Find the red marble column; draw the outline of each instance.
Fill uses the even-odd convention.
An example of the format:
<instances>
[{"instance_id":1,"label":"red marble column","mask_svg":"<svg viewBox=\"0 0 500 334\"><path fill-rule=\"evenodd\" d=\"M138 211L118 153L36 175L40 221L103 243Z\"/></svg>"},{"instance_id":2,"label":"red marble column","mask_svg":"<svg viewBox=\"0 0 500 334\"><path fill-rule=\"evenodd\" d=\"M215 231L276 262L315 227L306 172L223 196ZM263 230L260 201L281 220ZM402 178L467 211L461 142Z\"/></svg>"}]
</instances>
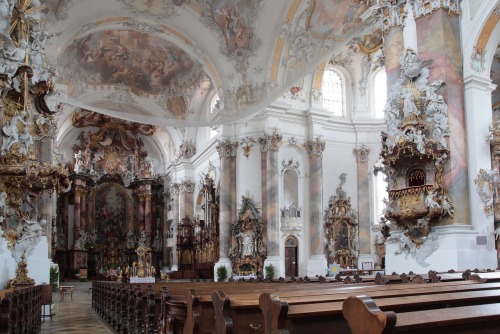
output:
<instances>
[{"instance_id":1,"label":"red marble column","mask_svg":"<svg viewBox=\"0 0 500 334\"><path fill-rule=\"evenodd\" d=\"M144 194L144 225L145 231L148 237L146 246L151 247L153 237L152 230L152 213L151 202L152 194L151 192L147 192L145 193Z\"/></svg>"},{"instance_id":2,"label":"red marble column","mask_svg":"<svg viewBox=\"0 0 500 334\"><path fill-rule=\"evenodd\" d=\"M79 231L81 227L81 197L85 191L84 189L77 187L76 189L75 187L74 200L74 216L73 237L73 246L75 242L79 237Z\"/></svg>"}]
</instances>

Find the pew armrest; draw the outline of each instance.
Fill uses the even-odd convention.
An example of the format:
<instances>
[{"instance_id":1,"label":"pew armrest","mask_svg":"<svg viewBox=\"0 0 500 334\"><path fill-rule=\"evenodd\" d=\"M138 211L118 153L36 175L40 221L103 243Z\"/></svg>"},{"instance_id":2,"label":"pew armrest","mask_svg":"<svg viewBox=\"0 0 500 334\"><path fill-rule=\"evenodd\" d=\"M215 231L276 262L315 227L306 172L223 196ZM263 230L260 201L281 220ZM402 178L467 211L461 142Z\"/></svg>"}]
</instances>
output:
<instances>
[{"instance_id":1,"label":"pew armrest","mask_svg":"<svg viewBox=\"0 0 500 334\"><path fill-rule=\"evenodd\" d=\"M219 290L212 293L212 299L214 308L215 316L215 325L216 333L225 334L231 334L233 331L233 322L231 316L230 303L230 299L226 296L224 292Z\"/></svg>"},{"instance_id":2,"label":"pew armrest","mask_svg":"<svg viewBox=\"0 0 500 334\"><path fill-rule=\"evenodd\" d=\"M264 321L264 334L288 334L289 332L285 327L286 322L286 318L288 311L288 302L282 302L279 298L275 293L262 293L259 298L259 306L262 312Z\"/></svg>"},{"instance_id":3,"label":"pew armrest","mask_svg":"<svg viewBox=\"0 0 500 334\"><path fill-rule=\"evenodd\" d=\"M375 334L388 333L395 327L397 319L395 313L391 311L382 312L372 299L366 296L349 296L343 303L342 311L344 319L348 322L348 326L353 334Z\"/></svg>"}]
</instances>

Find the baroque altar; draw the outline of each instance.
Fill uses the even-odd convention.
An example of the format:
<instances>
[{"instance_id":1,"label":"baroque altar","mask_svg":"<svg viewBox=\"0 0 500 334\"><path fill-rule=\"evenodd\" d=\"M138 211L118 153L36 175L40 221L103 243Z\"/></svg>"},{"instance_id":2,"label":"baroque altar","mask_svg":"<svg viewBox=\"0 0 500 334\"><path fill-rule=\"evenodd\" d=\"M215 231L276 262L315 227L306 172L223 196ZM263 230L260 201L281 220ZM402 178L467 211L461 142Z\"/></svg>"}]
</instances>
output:
<instances>
[{"instance_id":1,"label":"baroque altar","mask_svg":"<svg viewBox=\"0 0 500 334\"><path fill-rule=\"evenodd\" d=\"M238 276L259 275L263 275L263 264L266 256L263 235L263 221L253 200L248 197L242 196L242 202L241 207L238 213L237 220L231 224L231 242L228 255L231 260L233 274Z\"/></svg>"},{"instance_id":2,"label":"baroque altar","mask_svg":"<svg viewBox=\"0 0 500 334\"><path fill-rule=\"evenodd\" d=\"M327 260L329 265L335 262L343 268L352 267L356 267L359 253L358 227L357 216L357 212L351 207L351 199L342 188L346 181L346 173L342 173L340 177L340 183L336 190L336 195L330 196L328 207L325 211L324 219L325 233L327 241Z\"/></svg>"}]
</instances>

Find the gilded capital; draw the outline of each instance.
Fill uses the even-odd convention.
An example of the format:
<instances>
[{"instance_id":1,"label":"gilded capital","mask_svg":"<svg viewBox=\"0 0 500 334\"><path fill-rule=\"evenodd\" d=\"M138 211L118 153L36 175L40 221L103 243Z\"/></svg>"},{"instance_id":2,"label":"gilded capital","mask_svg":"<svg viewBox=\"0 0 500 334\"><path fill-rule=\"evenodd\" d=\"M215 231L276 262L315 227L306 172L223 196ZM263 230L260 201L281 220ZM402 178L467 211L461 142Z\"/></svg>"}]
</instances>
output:
<instances>
[{"instance_id":1,"label":"gilded capital","mask_svg":"<svg viewBox=\"0 0 500 334\"><path fill-rule=\"evenodd\" d=\"M405 7L406 3L393 4L393 1L386 1L380 1L380 3L374 8L373 15L378 21L377 27L381 28L384 34L389 32L390 29L394 27L404 27L407 14Z\"/></svg>"},{"instance_id":2,"label":"gilded capital","mask_svg":"<svg viewBox=\"0 0 500 334\"><path fill-rule=\"evenodd\" d=\"M264 132L264 136L259 138L258 140L261 148L261 152L266 152L270 151L273 152L277 152L279 144L281 143L283 136L277 132L277 129L273 129L272 131L266 131Z\"/></svg>"},{"instance_id":3,"label":"gilded capital","mask_svg":"<svg viewBox=\"0 0 500 334\"><path fill-rule=\"evenodd\" d=\"M368 160L368 154L370 153L370 149L365 145L364 144L360 146L359 146L354 149L353 148L353 152L356 156L358 162L367 162Z\"/></svg>"},{"instance_id":4,"label":"gilded capital","mask_svg":"<svg viewBox=\"0 0 500 334\"><path fill-rule=\"evenodd\" d=\"M322 157L322 154L325 148L326 143L318 137L319 138L308 140L304 143L304 147L307 153L310 158L315 157Z\"/></svg>"},{"instance_id":5,"label":"gilded capital","mask_svg":"<svg viewBox=\"0 0 500 334\"><path fill-rule=\"evenodd\" d=\"M194 192L194 182L190 181L184 181L180 186L180 192L183 193L185 192L190 193Z\"/></svg>"},{"instance_id":6,"label":"gilded capital","mask_svg":"<svg viewBox=\"0 0 500 334\"><path fill-rule=\"evenodd\" d=\"M86 193L87 195L87 190L83 188L77 187L75 189L75 196L80 197L85 197Z\"/></svg>"},{"instance_id":7,"label":"gilded capital","mask_svg":"<svg viewBox=\"0 0 500 334\"><path fill-rule=\"evenodd\" d=\"M227 157L235 157L237 153L238 142L234 141L232 141L229 139L222 139L224 140L219 140L217 144L216 149L218 153L220 158Z\"/></svg>"},{"instance_id":8,"label":"gilded capital","mask_svg":"<svg viewBox=\"0 0 500 334\"><path fill-rule=\"evenodd\" d=\"M449 15L461 15L459 0L412 0L412 7L414 18L417 19L423 17L427 18L431 16L435 12L440 9L447 11Z\"/></svg>"}]
</instances>

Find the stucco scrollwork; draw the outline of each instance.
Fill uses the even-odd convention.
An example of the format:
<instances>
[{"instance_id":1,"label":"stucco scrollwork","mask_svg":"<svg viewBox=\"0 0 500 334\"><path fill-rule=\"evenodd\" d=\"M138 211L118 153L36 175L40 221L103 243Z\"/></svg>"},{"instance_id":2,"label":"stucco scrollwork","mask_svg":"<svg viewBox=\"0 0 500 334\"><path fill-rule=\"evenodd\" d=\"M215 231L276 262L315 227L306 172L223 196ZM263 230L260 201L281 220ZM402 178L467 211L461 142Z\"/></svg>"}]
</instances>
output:
<instances>
[{"instance_id":1,"label":"stucco scrollwork","mask_svg":"<svg viewBox=\"0 0 500 334\"><path fill-rule=\"evenodd\" d=\"M496 192L498 181L498 172L493 171L489 170L480 169L477 178L474 180L476 187L477 192L480 197L483 204L483 210L486 216L491 216L494 212L493 199Z\"/></svg>"}]
</instances>

